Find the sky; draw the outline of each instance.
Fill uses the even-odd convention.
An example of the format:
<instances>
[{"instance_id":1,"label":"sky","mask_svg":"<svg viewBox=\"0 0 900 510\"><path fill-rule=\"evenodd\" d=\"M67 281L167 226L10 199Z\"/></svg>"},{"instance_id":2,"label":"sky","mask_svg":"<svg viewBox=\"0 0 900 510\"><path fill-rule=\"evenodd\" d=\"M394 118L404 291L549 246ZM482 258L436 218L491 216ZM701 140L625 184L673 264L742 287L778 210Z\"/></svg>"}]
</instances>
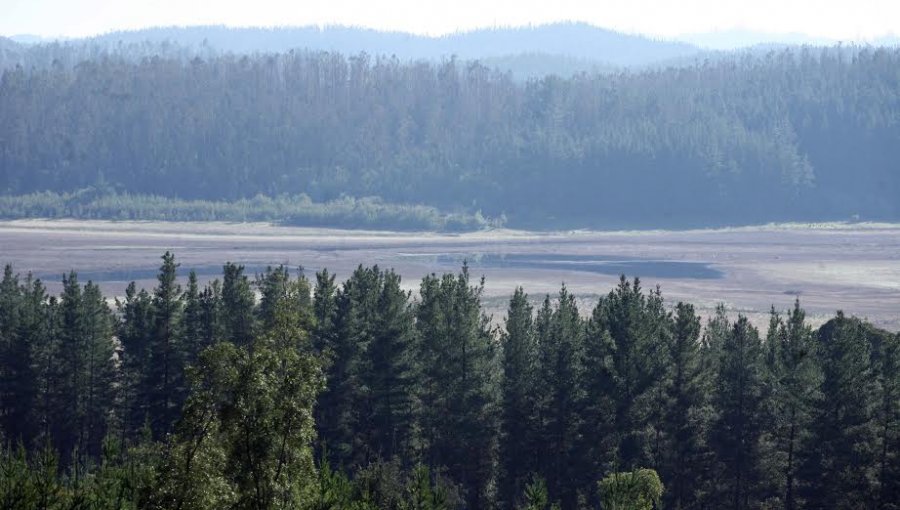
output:
<instances>
[{"instance_id":1,"label":"sky","mask_svg":"<svg viewBox=\"0 0 900 510\"><path fill-rule=\"evenodd\" d=\"M171 25L294 26L341 24L434 35L487 27L532 25L561 21L581 21L606 28L664 38L673 38L684 35L738 29L780 34L795 33L815 38L838 40L868 40L887 35L900 35L900 0L503 0L251 0L0 0L0 35L8 36L26 34L47 37L83 37L112 31Z\"/></svg>"}]
</instances>

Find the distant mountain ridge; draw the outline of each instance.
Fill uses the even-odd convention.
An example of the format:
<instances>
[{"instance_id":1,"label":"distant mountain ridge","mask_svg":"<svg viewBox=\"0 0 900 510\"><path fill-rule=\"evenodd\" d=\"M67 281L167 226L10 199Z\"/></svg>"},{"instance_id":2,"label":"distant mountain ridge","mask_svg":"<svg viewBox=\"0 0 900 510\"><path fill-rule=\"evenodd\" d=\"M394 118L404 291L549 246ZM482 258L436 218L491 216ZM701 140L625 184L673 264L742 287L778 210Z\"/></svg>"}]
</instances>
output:
<instances>
[{"instance_id":1,"label":"distant mountain ridge","mask_svg":"<svg viewBox=\"0 0 900 510\"><path fill-rule=\"evenodd\" d=\"M900 44L900 34L887 34L871 39L842 39L813 36L798 32L769 32L740 28L691 33L665 38L622 32L582 22L559 22L526 26L472 29L440 36L430 36L345 25L268 27L230 27L222 25L182 26L163 26L132 30L114 31L89 37L71 38L58 38L29 34L15 34L5 38L24 46L51 44L57 42L66 44L97 43L103 44L165 42L191 46L208 46L222 51L235 53L280 52L301 48L350 54L364 52L375 55L394 55L402 59L427 59L444 58L453 55L466 59L478 59L504 57L516 54L550 55L608 63L617 66L633 66L680 58L708 50L728 51L763 46L830 46L840 43L855 45L894 46Z\"/></svg>"},{"instance_id":2,"label":"distant mountain ridge","mask_svg":"<svg viewBox=\"0 0 900 510\"><path fill-rule=\"evenodd\" d=\"M486 59L521 54L556 55L614 66L642 66L699 53L699 47L685 43L652 39L647 37L622 33L582 23L557 23L530 27L482 29L434 37L348 26L263 28L231 28L223 26L161 27L130 31L113 32L89 38L64 40L64 44L92 44L115 48L117 44L156 43L172 43L193 48L204 47L231 53L281 52L297 49L335 52L345 54L395 55L402 60L431 60L455 57L468 60ZM30 36L18 36L23 40L34 41Z\"/></svg>"},{"instance_id":3,"label":"distant mountain ridge","mask_svg":"<svg viewBox=\"0 0 900 510\"><path fill-rule=\"evenodd\" d=\"M895 46L900 44L900 37L893 35L888 35L868 40L845 40L823 37L817 37L799 33L779 33L758 31L743 29L732 29L726 30L682 35L674 39L693 44L703 49L729 51L741 49L748 49L761 46L767 47L800 46L832 46L840 44L879 46Z\"/></svg>"},{"instance_id":4,"label":"distant mountain ridge","mask_svg":"<svg viewBox=\"0 0 900 510\"><path fill-rule=\"evenodd\" d=\"M106 55L122 57L134 61L153 56L182 59L209 58L223 54L283 53L289 51L324 51L347 55L394 56L402 61L443 61L454 57L464 61L478 61L487 66L510 74L518 81L555 75L566 78L582 73L602 74L654 68L681 67L724 58L735 52L766 52L790 46L829 47L838 42L799 34L778 34L739 29L684 35L672 40L662 40L640 35L623 33L579 22L569 22L520 27L479 29L435 37L349 26L261 27L234 28L223 26L158 27L129 31L118 31L87 38L57 40L26 34L0 39L0 70L20 65L25 67L72 66L84 60L92 60ZM900 41L897 36L885 36L871 41L846 44L868 46L898 46Z\"/></svg>"}]
</instances>

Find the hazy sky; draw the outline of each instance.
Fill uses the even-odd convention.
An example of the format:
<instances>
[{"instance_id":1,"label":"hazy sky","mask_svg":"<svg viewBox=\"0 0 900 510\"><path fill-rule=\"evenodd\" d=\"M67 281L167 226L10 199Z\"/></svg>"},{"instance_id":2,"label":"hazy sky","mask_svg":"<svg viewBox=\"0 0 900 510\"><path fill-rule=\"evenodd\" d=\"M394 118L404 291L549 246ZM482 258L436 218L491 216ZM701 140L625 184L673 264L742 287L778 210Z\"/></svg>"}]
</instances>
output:
<instances>
[{"instance_id":1,"label":"hazy sky","mask_svg":"<svg viewBox=\"0 0 900 510\"><path fill-rule=\"evenodd\" d=\"M685 34L739 28L778 33L803 33L809 36L844 40L872 38L889 34L900 34L900 0L511 0L328 0L322 1L288 0L0 0L0 35L28 34L72 37L90 35L115 30L167 25L223 24L233 26L255 26L333 24L357 25L435 35L459 30L495 26L516 26L566 20L575 20L624 31L666 37Z\"/></svg>"}]
</instances>

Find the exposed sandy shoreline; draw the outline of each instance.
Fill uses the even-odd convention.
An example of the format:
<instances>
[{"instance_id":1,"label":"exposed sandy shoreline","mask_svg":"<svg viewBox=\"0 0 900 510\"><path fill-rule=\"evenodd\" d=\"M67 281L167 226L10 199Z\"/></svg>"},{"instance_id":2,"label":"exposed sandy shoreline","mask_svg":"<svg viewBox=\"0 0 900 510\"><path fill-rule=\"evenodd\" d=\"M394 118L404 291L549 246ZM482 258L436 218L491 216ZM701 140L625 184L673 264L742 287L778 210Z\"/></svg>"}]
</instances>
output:
<instances>
[{"instance_id":1,"label":"exposed sandy shoreline","mask_svg":"<svg viewBox=\"0 0 900 510\"><path fill-rule=\"evenodd\" d=\"M183 268L203 268L208 279L224 261L240 262L252 268L281 263L315 269L327 267L343 278L359 263L393 267L404 276L404 283L413 290L423 274L454 270L444 259L493 254L527 254L704 263L722 273L722 278L702 279L644 276L645 287L660 285L668 302L687 300L696 303L707 316L718 301L763 322L770 305L786 309L797 295L814 320L823 320L836 309L862 316L890 329L900 329L900 224L867 223L786 224L688 231L536 232L503 229L459 234L364 231L276 226L264 223L123 222L67 220L17 220L0 222L0 262L13 264L18 273L33 272L45 278L52 291L58 289L58 275L70 269L97 276L105 292L120 296L127 282L109 275L130 274L147 288L154 286L152 272L164 250L174 250ZM475 260L472 271L486 276L485 300L500 314L503 304L516 285L523 285L534 298L556 291L564 280L586 307L615 284L617 276L585 272L572 265L573 270L482 267Z\"/></svg>"}]
</instances>

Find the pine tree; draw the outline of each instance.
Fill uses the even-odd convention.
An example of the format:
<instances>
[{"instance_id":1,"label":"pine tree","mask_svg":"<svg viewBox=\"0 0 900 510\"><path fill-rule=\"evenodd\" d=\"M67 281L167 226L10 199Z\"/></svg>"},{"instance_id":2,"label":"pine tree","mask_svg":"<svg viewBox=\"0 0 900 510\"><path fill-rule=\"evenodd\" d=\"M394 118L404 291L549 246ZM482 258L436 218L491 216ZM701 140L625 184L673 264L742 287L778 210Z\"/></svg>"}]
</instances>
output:
<instances>
[{"instance_id":1,"label":"pine tree","mask_svg":"<svg viewBox=\"0 0 900 510\"><path fill-rule=\"evenodd\" d=\"M717 304L714 316L708 320L702 336L701 347L702 357L705 371L709 373L714 379L721 365L721 358L724 346L732 330L732 325L728 318L726 309L723 304Z\"/></svg>"},{"instance_id":2,"label":"pine tree","mask_svg":"<svg viewBox=\"0 0 900 510\"><path fill-rule=\"evenodd\" d=\"M12 265L5 265L2 282L0 280L0 429L5 435L5 439L16 441L21 438L24 431L19 428L25 425L23 419L28 403L19 392L23 371L29 364L28 359L22 357L27 355L27 339L22 338L19 324L22 295L18 277L13 272Z\"/></svg>"},{"instance_id":3,"label":"pine tree","mask_svg":"<svg viewBox=\"0 0 900 510\"><path fill-rule=\"evenodd\" d=\"M26 447L34 447L41 432L42 417L40 397L42 384L43 354L56 339L50 338L51 322L50 305L46 290L39 279L34 279L30 273L21 285L22 297L19 309L19 346L12 351L12 364L19 367L16 371L12 391L16 396L14 406L8 423L15 423L13 430L7 429L7 439L20 438Z\"/></svg>"},{"instance_id":4,"label":"pine tree","mask_svg":"<svg viewBox=\"0 0 900 510\"><path fill-rule=\"evenodd\" d=\"M718 304L712 317L707 320L701 339L700 357L702 365L702 371L711 383L709 399L712 409L710 432L707 436L707 445L711 455L707 466L710 470L702 481L698 498L701 505L705 508L715 507L721 500L722 475L719 470L721 463L717 457L713 434L714 428L719 420L720 409L715 395L718 390L718 383L723 364L724 347L732 333L733 325L729 319L724 304Z\"/></svg>"},{"instance_id":5,"label":"pine tree","mask_svg":"<svg viewBox=\"0 0 900 510\"><path fill-rule=\"evenodd\" d=\"M226 263L223 271L222 298L223 340L230 341L239 346L249 345L253 338L255 323L254 319L255 297L252 291L249 280L244 273L244 266Z\"/></svg>"},{"instance_id":6,"label":"pine tree","mask_svg":"<svg viewBox=\"0 0 900 510\"><path fill-rule=\"evenodd\" d=\"M721 354L714 399L719 414L711 435L711 444L717 456L720 476L714 497L715 506L725 506L737 510L749 508L759 495L760 438L762 434L761 421L763 406L764 361L761 342L757 331L744 316L740 316L722 346Z\"/></svg>"},{"instance_id":7,"label":"pine tree","mask_svg":"<svg viewBox=\"0 0 900 510\"><path fill-rule=\"evenodd\" d=\"M163 261L158 274L158 284L153 293L153 332L149 346L149 363L147 377L147 392L149 396L148 411L155 437L161 437L170 431L175 422L184 397L182 333L182 310L181 289L177 282L177 265L172 254L168 251L162 256Z\"/></svg>"},{"instance_id":8,"label":"pine tree","mask_svg":"<svg viewBox=\"0 0 900 510\"><path fill-rule=\"evenodd\" d=\"M83 469L89 459L99 458L103 438L106 434L109 418L113 408L114 355L112 314L98 287L90 282L82 288L78 282L76 273L71 272L63 278L63 292L60 302L60 341L50 356L59 360L55 374L47 374L54 380L53 391L46 396L49 400L48 412L50 434L55 447L61 454L61 466L74 465L76 470Z\"/></svg>"},{"instance_id":9,"label":"pine tree","mask_svg":"<svg viewBox=\"0 0 900 510\"><path fill-rule=\"evenodd\" d=\"M581 391L582 368L584 341L584 328L573 295L563 286L559 294L557 304L547 322L547 311L543 312L538 342L539 348L539 375L542 382L540 407L541 425L539 440L542 445L541 460L551 499L560 501L566 509L574 507L577 497L578 484L583 468L580 436L581 428L581 406L584 400ZM549 307L549 296L545 301L544 310Z\"/></svg>"},{"instance_id":10,"label":"pine tree","mask_svg":"<svg viewBox=\"0 0 900 510\"><path fill-rule=\"evenodd\" d=\"M875 412L877 407L878 383L872 365L871 341L865 324L857 318L848 318L840 311L835 318L820 327L818 334L818 349L821 358L822 380L820 405L813 411L812 444L803 470L807 481L803 486L807 507L851 508L858 505L869 506L877 499L873 485L877 469Z\"/></svg>"},{"instance_id":11,"label":"pine tree","mask_svg":"<svg viewBox=\"0 0 900 510\"><path fill-rule=\"evenodd\" d=\"M330 445L336 419L333 406L336 395L329 392L328 387L333 384L335 374L339 368L335 368L337 348L338 349L335 323L337 318L335 275L325 270L316 273L316 283L314 291L313 310L315 322L312 333L312 341L314 349L318 352L323 362L323 369L326 381L326 386L319 398L314 410L316 427L318 435L317 448L317 457L332 460L334 453Z\"/></svg>"},{"instance_id":12,"label":"pine tree","mask_svg":"<svg viewBox=\"0 0 900 510\"><path fill-rule=\"evenodd\" d=\"M361 382L367 390L366 398L370 412L363 421L361 433L366 437L366 447L376 458L385 459L401 458L408 464L413 460L414 420L417 376L415 362L416 335L413 311L409 302L409 293L402 290L400 276L391 270L383 274L372 337L368 347L366 369L361 376Z\"/></svg>"},{"instance_id":13,"label":"pine tree","mask_svg":"<svg viewBox=\"0 0 900 510\"><path fill-rule=\"evenodd\" d=\"M100 459L104 439L107 435L111 412L114 408L114 381L116 377L114 362L114 346L112 338L114 330L114 319L111 311L98 286L88 282L83 288L83 308L85 335L85 385L86 389L85 404L86 422L82 450L93 459Z\"/></svg>"},{"instance_id":14,"label":"pine tree","mask_svg":"<svg viewBox=\"0 0 900 510\"><path fill-rule=\"evenodd\" d=\"M417 312L417 324L421 338L422 382L422 423L424 455L428 465L446 467L448 476L464 488L468 508L482 508L488 505L489 498L488 488L493 482L497 433L498 367L490 319L481 312L482 283L471 286L468 268L465 264L460 274L424 277L420 289L420 301Z\"/></svg>"},{"instance_id":15,"label":"pine tree","mask_svg":"<svg viewBox=\"0 0 900 510\"><path fill-rule=\"evenodd\" d=\"M185 364L190 365L195 363L200 353L207 343L204 337L203 303L198 284L196 271L190 270L187 289L182 296L183 304L183 313L181 345L181 356Z\"/></svg>"},{"instance_id":16,"label":"pine tree","mask_svg":"<svg viewBox=\"0 0 900 510\"><path fill-rule=\"evenodd\" d=\"M122 443L126 440L136 438L143 425L150 420L150 400L152 392L150 376L150 353L155 315L152 296L144 289L138 291L135 283L131 282L126 289L124 301L116 302L121 319L118 331L119 340L122 346L121 361L122 382L119 399L120 403L121 435Z\"/></svg>"},{"instance_id":17,"label":"pine tree","mask_svg":"<svg viewBox=\"0 0 900 510\"><path fill-rule=\"evenodd\" d=\"M61 337L61 306L56 296L50 296L47 300L42 319L40 333L37 337L33 350L34 356L34 368L37 379L37 386L34 412L37 427L35 431L38 441L47 447L52 447L55 441L54 433L57 414L56 405L63 374L60 349Z\"/></svg>"},{"instance_id":18,"label":"pine tree","mask_svg":"<svg viewBox=\"0 0 900 510\"><path fill-rule=\"evenodd\" d=\"M226 339L222 294L222 287L220 281L217 279L209 283L201 293L200 298L201 333L200 332L201 345L199 351Z\"/></svg>"},{"instance_id":19,"label":"pine tree","mask_svg":"<svg viewBox=\"0 0 900 510\"><path fill-rule=\"evenodd\" d=\"M56 393L53 397L51 424L51 432L55 448L60 452L61 464L66 467L73 461L81 463L83 452L76 450L84 444L86 428L87 412L86 405L85 354L88 350L84 322L82 289L77 280L77 274L73 271L63 277L63 291L60 301L60 340L58 348L59 364L59 382ZM78 457L72 457L77 453Z\"/></svg>"},{"instance_id":20,"label":"pine tree","mask_svg":"<svg viewBox=\"0 0 900 510\"><path fill-rule=\"evenodd\" d=\"M593 485L602 474L616 471L618 464L617 458L618 436L616 429L617 388L618 382L614 361L616 346L608 328L607 311L604 307L596 306L586 325L584 370L581 384L584 394L581 416L583 426L582 437L582 448L587 459L582 482Z\"/></svg>"},{"instance_id":21,"label":"pine tree","mask_svg":"<svg viewBox=\"0 0 900 510\"><path fill-rule=\"evenodd\" d=\"M362 420L372 412L361 377L367 371L367 351L374 334L377 306L383 277L380 269L359 266L344 284L336 297L335 328L331 345L326 347L330 362L326 375L327 387L320 398L319 433L329 455L329 460L338 467L347 468L366 463L371 452L365 450L362 437Z\"/></svg>"},{"instance_id":22,"label":"pine tree","mask_svg":"<svg viewBox=\"0 0 900 510\"><path fill-rule=\"evenodd\" d=\"M614 435L614 467L615 471L655 465L660 459L662 414L667 377L669 337L671 333L671 318L664 308L662 298L658 289L648 295L643 294L638 278L630 283L623 275L617 288L599 301L592 316L592 342L600 346L606 345L608 352L591 354L591 359L605 359L610 369L612 387L610 393L614 403L612 431ZM605 343L607 334L612 343Z\"/></svg>"},{"instance_id":23,"label":"pine tree","mask_svg":"<svg viewBox=\"0 0 900 510\"><path fill-rule=\"evenodd\" d=\"M821 378L816 355L816 346L812 330L805 322L805 313L797 302L785 321L778 320L774 315L767 341L767 351L774 354L774 362L770 362L773 378L774 395L771 399L773 415L772 431L774 440L775 455L774 462L769 464L769 475L776 475L778 495L786 509L791 510L801 506L797 496L798 471L807 450L817 448L809 439L813 411L818 404Z\"/></svg>"},{"instance_id":24,"label":"pine tree","mask_svg":"<svg viewBox=\"0 0 900 510\"><path fill-rule=\"evenodd\" d=\"M315 322L310 283L305 275L302 267L298 268L298 274L296 278L292 278L288 269L284 265L273 268L269 266L263 274L257 276L256 285L261 295L261 299L256 311L262 331L267 331L274 328L276 307L282 300L291 299L290 303L297 321L296 327L300 328L304 331L313 331Z\"/></svg>"},{"instance_id":25,"label":"pine tree","mask_svg":"<svg viewBox=\"0 0 900 510\"><path fill-rule=\"evenodd\" d=\"M533 310L523 289L518 287L509 302L504 334L501 338L503 353L502 364L503 370L499 453L500 465L499 499L505 508L515 508L516 498L520 497L532 476L539 471L539 458L537 393L539 389L537 339L534 323Z\"/></svg>"},{"instance_id":26,"label":"pine tree","mask_svg":"<svg viewBox=\"0 0 900 510\"><path fill-rule=\"evenodd\" d=\"M336 314L337 312L335 298L336 292L335 275L329 273L326 268L316 274L316 284L314 290L314 300L313 304L315 324L313 335L313 344L320 353L330 349L334 339Z\"/></svg>"},{"instance_id":27,"label":"pine tree","mask_svg":"<svg viewBox=\"0 0 900 510\"><path fill-rule=\"evenodd\" d=\"M878 459L877 476L878 486L877 506L881 509L895 509L900 508L900 460L900 334L892 335L886 332L879 332L879 341L876 350L879 385L881 393L877 411Z\"/></svg>"},{"instance_id":28,"label":"pine tree","mask_svg":"<svg viewBox=\"0 0 900 510\"><path fill-rule=\"evenodd\" d=\"M709 453L707 439L713 412L709 397L713 385L702 359L700 337L700 318L695 314L693 305L679 302L676 306L674 325L669 357L672 361L671 370L671 383L667 388L668 405L666 410L665 425L670 444L662 472L667 486L666 494L671 506L677 509L697 507L704 479L708 474Z\"/></svg>"},{"instance_id":29,"label":"pine tree","mask_svg":"<svg viewBox=\"0 0 900 510\"><path fill-rule=\"evenodd\" d=\"M257 310L258 318L262 327L266 330L270 329L274 323L275 315L275 307L278 302L286 293L290 284L291 280L289 272L284 265L280 265L274 268L270 266L261 274L257 275L255 285L260 294L260 301Z\"/></svg>"}]
</instances>

